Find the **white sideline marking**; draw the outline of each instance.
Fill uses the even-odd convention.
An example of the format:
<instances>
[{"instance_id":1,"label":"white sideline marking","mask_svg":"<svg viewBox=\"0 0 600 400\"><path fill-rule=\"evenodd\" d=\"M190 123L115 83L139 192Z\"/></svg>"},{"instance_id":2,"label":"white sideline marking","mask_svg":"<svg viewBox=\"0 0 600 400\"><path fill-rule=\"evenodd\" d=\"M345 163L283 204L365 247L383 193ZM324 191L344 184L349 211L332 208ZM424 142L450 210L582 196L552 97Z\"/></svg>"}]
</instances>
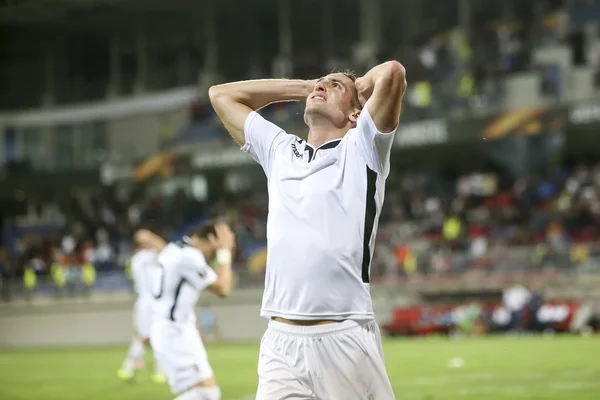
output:
<instances>
[{"instance_id":1,"label":"white sideline marking","mask_svg":"<svg viewBox=\"0 0 600 400\"><path fill-rule=\"evenodd\" d=\"M415 380L410 380L398 382L398 385L407 386L417 385L430 386L436 386L454 382L471 381L477 382L484 381L489 381L495 379L494 375L490 374L464 374L460 375L457 375L453 377L444 376L428 377L422 377Z\"/></svg>"},{"instance_id":2,"label":"white sideline marking","mask_svg":"<svg viewBox=\"0 0 600 400\"><path fill-rule=\"evenodd\" d=\"M551 385L550 388L556 391L568 391L575 390L592 388L600 386L600 383L594 382L560 382Z\"/></svg>"},{"instance_id":3,"label":"white sideline marking","mask_svg":"<svg viewBox=\"0 0 600 400\"><path fill-rule=\"evenodd\" d=\"M582 369L580 370L574 370L555 373L535 373L521 374L518 376L498 376L493 374L487 373L458 374L454 376L450 375L446 376L427 376L411 380L393 382L395 386L407 387L414 386L438 386L463 382L489 382L497 379L515 381L533 381L547 379L567 379L591 377L598 373L598 370L588 369Z\"/></svg>"},{"instance_id":4,"label":"white sideline marking","mask_svg":"<svg viewBox=\"0 0 600 400\"><path fill-rule=\"evenodd\" d=\"M525 386L521 385L513 385L511 386L502 386L501 388L497 386L484 386L476 388L464 389L458 392L458 396L468 396L481 394L496 393L499 391L506 393L516 393L521 392L525 390Z\"/></svg>"},{"instance_id":5,"label":"white sideline marking","mask_svg":"<svg viewBox=\"0 0 600 400\"><path fill-rule=\"evenodd\" d=\"M465 389L459 391L454 395L459 397L482 396L480 395L503 393L520 393L526 390L526 386L521 385L501 386L484 385L480 387ZM559 382L550 386L549 389L553 391L574 391L593 388L600 387L600 383L590 382ZM402 398L420 399L427 398L431 393L410 391L408 392L402 392Z\"/></svg>"},{"instance_id":6,"label":"white sideline marking","mask_svg":"<svg viewBox=\"0 0 600 400\"><path fill-rule=\"evenodd\" d=\"M399 381L392 382L394 387L407 388L418 386L427 386L431 387L447 385L448 383L459 382L488 382L490 383L473 388L462 389L457 392L457 396L466 397L499 392L506 393L517 393L525 391L527 387L521 384L506 386L500 381L496 386L491 381L499 377L492 374L465 374L452 377L445 377L441 376L433 377L423 377L415 380ZM517 376L519 377L504 377L509 380L524 381L534 381L552 378L556 379L583 378L595 375L599 371L591 369L565 371L557 374L533 373ZM600 382L584 382L567 380L556 382L550 385L549 389L553 391L572 391L600 387ZM422 399L427 393L412 391L402 392L402 398L418 398ZM230 400L254 400L256 396L248 395L232 399Z\"/></svg>"}]
</instances>

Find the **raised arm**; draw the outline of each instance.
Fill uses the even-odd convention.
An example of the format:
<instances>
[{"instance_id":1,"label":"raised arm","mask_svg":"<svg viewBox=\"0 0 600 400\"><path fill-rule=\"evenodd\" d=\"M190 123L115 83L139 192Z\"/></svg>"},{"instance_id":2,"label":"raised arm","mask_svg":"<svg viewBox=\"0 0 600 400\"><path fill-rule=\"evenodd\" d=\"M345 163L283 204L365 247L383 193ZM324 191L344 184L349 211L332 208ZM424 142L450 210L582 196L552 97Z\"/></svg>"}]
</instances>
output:
<instances>
[{"instance_id":1,"label":"raised arm","mask_svg":"<svg viewBox=\"0 0 600 400\"><path fill-rule=\"evenodd\" d=\"M166 241L157 235L150 231L145 229L141 229L137 231L136 230L134 238L135 240L142 248L155 250L159 252L167 245Z\"/></svg>"},{"instance_id":2,"label":"raised arm","mask_svg":"<svg viewBox=\"0 0 600 400\"><path fill-rule=\"evenodd\" d=\"M209 239L216 251L216 259L219 265L217 272L217 280L209 286L208 289L215 294L221 297L228 296L232 288L232 269L233 253L235 246L235 235L227 224L219 224L215 226L216 236L210 235Z\"/></svg>"},{"instance_id":3,"label":"raised arm","mask_svg":"<svg viewBox=\"0 0 600 400\"><path fill-rule=\"evenodd\" d=\"M370 114L379 132L385 133L389 133L397 126L400 115L402 98L406 89L406 72L404 67L397 61L388 61L373 68L364 75L356 80L356 87L363 105L366 103Z\"/></svg>"},{"instance_id":4,"label":"raised arm","mask_svg":"<svg viewBox=\"0 0 600 400\"><path fill-rule=\"evenodd\" d=\"M232 137L241 146L245 145L244 126L246 119L250 113L275 102L292 101L300 101L305 100L314 88L315 81L279 79L267 79L263 80L255 80L243 81L212 86L209 90L209 98L215 111Z\"/></svg>"}]
</instances>

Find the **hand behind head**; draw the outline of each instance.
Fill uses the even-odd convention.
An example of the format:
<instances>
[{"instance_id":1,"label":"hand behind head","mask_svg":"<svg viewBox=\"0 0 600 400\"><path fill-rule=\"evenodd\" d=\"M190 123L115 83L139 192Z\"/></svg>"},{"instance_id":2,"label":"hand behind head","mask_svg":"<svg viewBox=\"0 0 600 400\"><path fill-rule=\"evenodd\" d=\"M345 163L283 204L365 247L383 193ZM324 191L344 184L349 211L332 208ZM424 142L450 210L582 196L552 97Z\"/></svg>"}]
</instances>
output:
<instances>
[{"instance_id":1,"label":"hand behind head","mask_svg":"<svg viewBox=\"0 0 600 400\"><path fill-rule=\"evenodd\" d=\"M215 229L216 235L209 235L208 238L209 242L217 249L223 248L233 250L235 246L235 235L231 229L227 224L223 223L219 223L215 225Z\"/></svg>"}]
</instances>

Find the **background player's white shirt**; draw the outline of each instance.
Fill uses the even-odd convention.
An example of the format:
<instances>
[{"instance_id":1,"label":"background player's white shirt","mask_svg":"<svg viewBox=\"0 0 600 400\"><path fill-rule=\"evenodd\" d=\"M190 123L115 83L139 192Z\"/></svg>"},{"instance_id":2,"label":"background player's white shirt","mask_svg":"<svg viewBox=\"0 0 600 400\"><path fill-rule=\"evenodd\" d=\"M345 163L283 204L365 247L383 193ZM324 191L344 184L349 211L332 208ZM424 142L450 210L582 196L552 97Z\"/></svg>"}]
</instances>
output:
<instances>
[{"instance_id":1,"label":"background player's white shirt","mask_svg":"<svg viewBox=\"0 0 600 400\"><path fill-rule=\"evenodd\" d=\"M170 243L159 253L158 261L162 267L162 277L153 291L156 299L154 321L162 320L186 324L195 324L196 319L194 308L202 291L216 281L217 275L208 265L202 252L183 241L184 242Z\"/></svg>"},{"instance_id":2,"label":"background player's white shirt","mask_svg":"<svg viewBox=\"0 0 600 400\"><path fill-rule=\"evenodd\" d=\"M155 250L143 249L136 252L130 259L134 285L134 289L137 294L139 299L148 300L153 300L152 292L153 280L157 278L159 269L158 262L158 254Z\"/></svg>"},{"instance_id":3,"label":"background player's white shirt","mask_svg":"<svg viewBox=\"0 0 600 400\"><path fill-rule=\"evenodd\" d=\"M369 290L370 266L379 216L384 199L385 181L389 172L389 157L395 133L379 133L365 105L357 123L357 127L349 130L343 139L330 141L315 149L303 140L287 133L255 112L249 115L245 123L245 144L242 149L250 154L263 168L268 178L269 208L267 227L267 264L264 294L261 315L268 318L276 316L289 319L347 319L368 320L374 317Z\"/></svg>"}]
</instances>

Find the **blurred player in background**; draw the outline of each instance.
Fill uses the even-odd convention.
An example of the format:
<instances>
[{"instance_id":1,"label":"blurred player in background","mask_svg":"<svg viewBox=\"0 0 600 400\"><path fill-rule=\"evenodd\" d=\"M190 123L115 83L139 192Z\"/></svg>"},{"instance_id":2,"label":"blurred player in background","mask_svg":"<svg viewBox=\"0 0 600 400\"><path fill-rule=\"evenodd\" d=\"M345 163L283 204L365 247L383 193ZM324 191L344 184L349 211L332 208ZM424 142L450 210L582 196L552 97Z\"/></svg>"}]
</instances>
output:
<instances>
[{"instance_id":1,"label":"blurred player in background","mask_svg":"<svg viewBox=\"0 0 600 400\"><path fill-rule=\"evenodd\" d=\"M152 293L152 283L159 273L158 258L158 254L156 250L152 249L145 249L138 246L134 254L130 260L135 291L137 295L137 299L134 308L133 322L136 335L132 340L126 357L121 367L117 372L118 376L123 380L129 381L135 377L135 372L143 366L145 352L150 344L150 332L152 323L154 300ZM157 383L164 383L166 378L160 367L159 363L155 361L154 366L154 372L152 376L153 381Z\"/></svg>"},{"instance_id":2,"label":"blurred player in background","mask_svg":"<svg viewBox=\"0 0 600 400\"><path fill-rule=\"evenodd\" d=\"M219 400L222 394L216 382L199 332L196 326L196 317L194 309L202 291L206 289L219 296L228 296L232 285L232 254L235 244L235 237L228 225L209 221L180 241L168 244L161 238L148 231L140 231L136 234L137 238L145 247L154 249L159 252L158 260L162 268L162 275L153 290L156 300L154 319L151 335L151 342L158 361L164 369L172 392L177 395L176 400ZM218 263L218 272L210 268L209 264L215 258Z\"/></svg>"},{"instance_id":3,"label":"blurred player in background","mask_svg":"<svg viewBox=\"0 0 600 400\"><path fill-rule=\"evenodd\" d=\"M267 226L267 266L261 315L271 320L261 343L257 400L302 399L387 400L395 398L386 372L379 329L375 321L370 294L370 267L378 220L384 198L385 181L390 171L390 154L400 115L402 98L406 87L404 67L395 60L376 66L360 79L349 73L334 73L314 81L275 79L243 81L210 87L209 94L214 109L231 135L262 167L268 177L269 211ZM284 131L255 112L271 102L306 100L304 119L309 129L307 141Z\"/></svg>"}]
</instances>

